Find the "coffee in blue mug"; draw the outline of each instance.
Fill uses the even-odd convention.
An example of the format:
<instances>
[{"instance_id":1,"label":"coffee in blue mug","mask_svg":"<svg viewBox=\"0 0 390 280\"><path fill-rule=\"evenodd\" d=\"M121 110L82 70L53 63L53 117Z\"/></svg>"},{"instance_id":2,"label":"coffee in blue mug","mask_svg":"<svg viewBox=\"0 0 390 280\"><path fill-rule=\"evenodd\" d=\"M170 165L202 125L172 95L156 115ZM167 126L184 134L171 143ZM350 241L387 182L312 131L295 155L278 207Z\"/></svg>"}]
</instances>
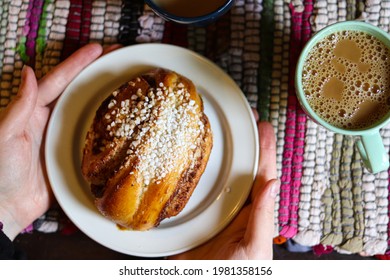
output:
<instances>
[{"instance_id":1,"label":"coffee in blue mug","mask_svg":"<svg viewBox=\"0 0 390 280\"><path fill-rule=\"evenodd\" d=\"M157 14L166 20L182 24L187 24L199 26L206 25L214 21L226 13L234 4L235 0L161 0L145 0L145 3Z\"/></svg>"}]
</instances>

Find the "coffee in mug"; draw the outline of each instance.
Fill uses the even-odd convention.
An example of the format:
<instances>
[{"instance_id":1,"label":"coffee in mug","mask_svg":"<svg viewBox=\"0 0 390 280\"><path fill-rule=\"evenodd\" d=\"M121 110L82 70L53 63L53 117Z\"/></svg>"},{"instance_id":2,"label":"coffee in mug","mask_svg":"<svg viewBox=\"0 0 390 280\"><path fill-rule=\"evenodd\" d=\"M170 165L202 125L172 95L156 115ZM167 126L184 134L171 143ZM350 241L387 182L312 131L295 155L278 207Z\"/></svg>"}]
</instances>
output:
<instances>
[{"instance_id":1,"label":"coffee in mug","mask_svg":"<svg viewBox=\"0 0 390 280\"><path fill-rule=\"evenodd\" d=\"M295 86L298 99L302 108L315 122L336 133L353 136L362 160L365 166L370 172L375 173L388 170L390 164L389 159L389 153L385 148L380 130L390 123L390 77L389 73L390 59L390 35L376 26L360 21L346 21L331 24L313 35L303 48L297 63L295 81Z\"/></svg>"},{"instance_id":2,"label":"coffee in mug","mask_svg":"<svg viewBox=\"0 0 390 280\"><path fill-rule=\"evenodd\" d=\"M388 47L381 41L374 36L363 31L353 30L341 30L330 34L318 41L308 54L303 65L302 76L302 85L307 101L316 114L331 125L344 129L365 129L377 123L385 117L390 110L390 52Z\"/></svg>"},{"instance_id":3,"label":"coffee in mug","mask_svg":"<svg viewBox=\"0 0 390 280\"><path fill-rule=\"evenodd\" d=\"M211 23L215 22L219 18L229 11L233 6L236 0L164 0L145 0L145 3L158 15L165 20L174 22L180 24L204 27Z\"/></svg>"},{"instance_id":4,"label":"coffee in mug","mask_svg":"<svg viewBox=\"0 0 390 280\"><path fill-rule=\"evenodd\" d=\"M206 15L214 11L223 6L226 2L226 0L195 0L197 1L191 0L154 0L154 3L161 8L171 14L182 17L197 17L201 16Z\"/></svg>"}]
</instances>

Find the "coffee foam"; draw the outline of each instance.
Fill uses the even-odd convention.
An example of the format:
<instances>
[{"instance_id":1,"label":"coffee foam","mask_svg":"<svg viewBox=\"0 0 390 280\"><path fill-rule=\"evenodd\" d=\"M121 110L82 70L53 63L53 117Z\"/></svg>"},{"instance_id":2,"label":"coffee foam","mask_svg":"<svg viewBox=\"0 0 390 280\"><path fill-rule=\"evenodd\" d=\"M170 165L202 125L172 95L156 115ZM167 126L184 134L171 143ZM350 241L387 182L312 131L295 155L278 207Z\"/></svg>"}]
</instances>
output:
<instances>
[{"instance_id":1,"label":"coffee foam","mask_svg":"<svg viewBox=\"0 0 390 280\"><path fill-rule=\"evenodd\" d=\"M378 122L389 112L390 106L389 49L378 39L368 34L358 31L339 31L321 40L310 52L304 64L302 75L303 87L307 101L313 110L325 121L337 127L352 129L360 129L368 127Z\"/></svg>"}]
</instances>

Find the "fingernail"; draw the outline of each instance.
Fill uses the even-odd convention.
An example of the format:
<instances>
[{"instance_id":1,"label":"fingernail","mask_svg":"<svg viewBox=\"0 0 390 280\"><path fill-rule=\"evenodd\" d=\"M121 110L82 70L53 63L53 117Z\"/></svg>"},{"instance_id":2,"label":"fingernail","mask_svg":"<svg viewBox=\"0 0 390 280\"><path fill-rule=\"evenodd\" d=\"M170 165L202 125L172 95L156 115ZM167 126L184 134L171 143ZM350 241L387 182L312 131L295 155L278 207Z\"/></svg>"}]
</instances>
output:
<instances>
[{"instance_id":1,"label":"fingernail","mask_svg":"<svg viewBox=\"0 0 390 280\"><path fill-rule=\"evenodd\" d=\"M23 65L21 72L21 82L24 82L26 77L27 69L26 65Z\"/></svg>"},{"instance_id":2,"label":"fingernail","mask_svg":"<svg viewBox=\"0 0 390 280\"><path fill-rule=\"evenodd\" d=\"M275 179L271 186L270 193L271 197L276 198L278 196L280 189L280 180L276 179Z\"/></svg>"}]
</instances>

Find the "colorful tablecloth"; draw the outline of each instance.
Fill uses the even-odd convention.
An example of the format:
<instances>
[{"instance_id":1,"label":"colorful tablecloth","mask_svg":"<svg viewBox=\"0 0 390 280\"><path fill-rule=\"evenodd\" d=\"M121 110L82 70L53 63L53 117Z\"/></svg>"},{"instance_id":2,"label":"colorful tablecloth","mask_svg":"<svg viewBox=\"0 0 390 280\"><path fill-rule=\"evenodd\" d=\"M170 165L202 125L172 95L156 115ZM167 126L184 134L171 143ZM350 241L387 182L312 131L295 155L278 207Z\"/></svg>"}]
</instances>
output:
<instances>
[{"instance_id":1,"label":"colorful tablecloth","mask_svg":"<svg viewBox=\"0 0 390 280\"><path fill-rule=\"evenodd\" d=\"M119 43L125 45L160 42L182 46L195 51L211 59L232 77L241 88L252 107L257 108L262 120L268 120L273 124L277 137L277 153L278 175L282 183L275 213L275 242L293 241L297 244L312 247L314 252L320 254L334 250L347 254L356 253L383 258L389 253L389 171L373 175L364 169L352 137L333 134L309 120L297 102L293 81L295 64L303 46L313 33L334 22L358 19L367 21L389 32L390 16L390 1L368 0L320 0L316 1L260 0L237 0L230 12L211 25L204 27L189 27L166 22L157 16L140 0L117 1L39 0L0 1L0 106L5 107L17 91L23 64L31 65L39 78L78 48L89 42L98 42L104 45ZM35 230L48 231L58 230L58 209L54 208L34 223ZM390 150L390 126L382 130L386 150Z\"/></svg>"}]
</instances>

